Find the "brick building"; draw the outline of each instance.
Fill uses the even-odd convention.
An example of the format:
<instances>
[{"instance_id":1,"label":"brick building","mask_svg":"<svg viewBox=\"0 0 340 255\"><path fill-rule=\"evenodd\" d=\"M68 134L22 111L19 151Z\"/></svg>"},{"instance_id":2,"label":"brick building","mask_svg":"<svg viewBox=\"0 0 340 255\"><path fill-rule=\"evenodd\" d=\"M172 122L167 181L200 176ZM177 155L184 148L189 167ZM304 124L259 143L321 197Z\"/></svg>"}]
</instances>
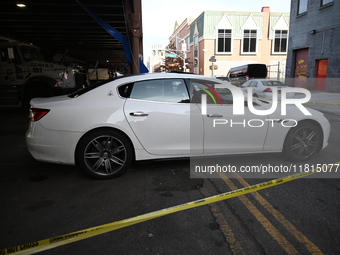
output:
<instances>
[{"instance_id":1,"label":"brick building","mask_svg":"<svg viewBox=\"0 0 340 255\"><path fill-rule=\"evenodd\" d=\"M225 76L231 67L252 63L263 63L267 65L269 70L269 76L281 79L285 76L289 28L289 13L271 13L269 7L263 7L261 12L242 12L220 11L205 11L194 20L187 19L180 25L175 27L174 33L170 36L170 43L182 43L178 47L179 51L185 42L187 70L191 72L208 76ZM215 70L211 70L212 62L208 61L213 55L217 61L213 63L218 68Z\"/></svg>"},{"instance_id":2,"label":"brick building","mask_svg":"<svg viewBox=\"0 0 340 255\"><path fill-rule=\"evenodd\" d=\"M331 92L340 92L340 15L340 2L331 0L291 0L289 43L286 72L286 78L291 78L291 85L293 86L306 88L312 90L317 90Z\"/></svg>"}]
</instances>

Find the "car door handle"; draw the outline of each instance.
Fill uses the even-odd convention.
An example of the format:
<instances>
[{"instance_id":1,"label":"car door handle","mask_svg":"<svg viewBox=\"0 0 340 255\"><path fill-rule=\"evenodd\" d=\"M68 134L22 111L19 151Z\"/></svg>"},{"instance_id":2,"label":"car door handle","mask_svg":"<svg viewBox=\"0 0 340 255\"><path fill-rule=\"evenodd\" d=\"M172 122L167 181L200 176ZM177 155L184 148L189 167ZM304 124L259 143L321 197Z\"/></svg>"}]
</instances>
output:
<instances>
[{"instance_id":1,"label":"car door handle","mask_svg":"<svg viewBox=\"0 0 340 255\"><path fill-rule=\"evenodd\" d=\"M148 116L148 114L143 112L132 112L131 111L130 116L140 116L138 117L143 116Z\"/></svg>"},{"instance_id":2,"label":"car door handle","mask_svg":"<svg viewBox=\"0 0 340 255\"><path fill-rule=\"evenodd\" d=\"M219 114L213 113L215 114L208 114L207 116L211 118L220 118L224 116Z\"/></svg>"}]
</instances>

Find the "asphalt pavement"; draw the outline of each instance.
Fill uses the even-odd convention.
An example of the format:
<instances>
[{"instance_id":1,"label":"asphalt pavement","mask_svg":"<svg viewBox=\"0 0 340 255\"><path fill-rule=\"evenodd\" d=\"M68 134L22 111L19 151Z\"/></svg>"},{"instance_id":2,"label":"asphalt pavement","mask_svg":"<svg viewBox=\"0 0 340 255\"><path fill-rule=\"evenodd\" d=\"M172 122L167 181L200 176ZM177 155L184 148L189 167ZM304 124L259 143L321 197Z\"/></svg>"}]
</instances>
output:
<instances>
[{"instance_id":1,"label":"asphalt pavement","mask_svg":"<svg viewBox=\"0 0 340 255\"><path fill-rule=\"evenodd\" d=\"M338 115L340 115L340 93L331 93L320 91L316 91L314 90L309 92L311 92L311 98L307 104L305 105L310 108L311 108L327 113L332 113ZM304 95L300 94L302 95L296 95L296 98L303 97Z\"/></svg>"},{"instance_id":2,"label":"asphalt pavement","mask_svg":"<svg viewBox=\"0 0 340 255\"><path fill-rule=\"evenodd\" d=\"M0 249L43 239L83 229L181 204L228 191L228 186L220 180L213 180L212 185L200 179L189 179L188 161L170 161L146 163L134 166L123 176L117 179L99 182L87 179L74 167L37 162L30 157L24 142L24 133L27 128L27 113L15 107L0 109L3 119L7 124L0 127L0 166L2 177L0 181L0 204L5 205L0 215ZM236 240L246 254L284 254L282 248L272 237L262 225L263 221L253 216L252 211L237 199L231 199L225 202L215 203L220 207L204 206L150 221L47 251L43 254L199 254L240 254ZM310 180L300 180L262 191L261 194L270 202L271 206L285 216L300 232L292 231L297 235L303 234L325 254L340 254L336 241L339 225L339 179L314 179ZM310 163L335 162L339 157L339 139L340 93L329 93L318 91L311 91L311 100L306 106L319 110L331 117L333 131L329 147ZM282 227L273 216L260 206L258 201L253 201L277 229L300 254L310 254L303 245L306 241L295 240L293 235ZM272 164L281 164L279 156L263 156L231 157L227 159L231 165L256 164L271 160ZM255 179L248 181L253 185L261 182ZM210 194L200 192L203 188L207 188Z\"/></svg>"}]
</instances>

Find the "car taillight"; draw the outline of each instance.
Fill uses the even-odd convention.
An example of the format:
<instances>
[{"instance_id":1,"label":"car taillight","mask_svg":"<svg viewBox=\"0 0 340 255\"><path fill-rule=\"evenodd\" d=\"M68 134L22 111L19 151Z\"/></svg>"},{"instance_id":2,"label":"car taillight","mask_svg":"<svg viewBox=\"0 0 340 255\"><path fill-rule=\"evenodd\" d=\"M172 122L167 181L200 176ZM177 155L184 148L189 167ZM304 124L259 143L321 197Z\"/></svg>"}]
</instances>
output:
<instances>
[{"instance_id":1,"label":"car taillight","mask_svg":"<svg viewBox=\"0 0 340 255\"><path fill-rule=\"evenodd\" d=\"M269 88L267 88L262 92L270 92L271 94L272 90Z\"/></svg>"},{"instance_id":2,"label":"car taillight","mask_svg":"<svg viewBox=\"0 0 340 255\"><path fill-rule=\"evenodd\" d=\"M29 113L29 119L34 122L39 120L47 114L50 110L46 109L32 108L30 108Z\"/></svg>"}]
</instances>

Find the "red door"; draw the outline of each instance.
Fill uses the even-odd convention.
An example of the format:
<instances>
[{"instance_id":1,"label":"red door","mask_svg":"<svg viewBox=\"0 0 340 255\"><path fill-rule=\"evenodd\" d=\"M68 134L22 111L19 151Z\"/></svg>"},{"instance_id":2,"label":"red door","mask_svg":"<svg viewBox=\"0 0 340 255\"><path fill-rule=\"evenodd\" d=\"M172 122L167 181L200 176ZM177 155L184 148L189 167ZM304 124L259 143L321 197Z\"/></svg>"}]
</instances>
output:
<instances>
[{"instance_id":1,"label":"red door","mask_svg":"<svg viewBox=\"0 0 340 255\"><path fill-rule=\"evenodd\" d=\"M308 67L308 47L307 49L303 49L299 50L296 51L295 68L294 77L295 77L294 81L294 85L295 87L299 87L306 88L307 77Z\"/></svg>"},{"instance_id":2,"label":"red door","mask_svg":"<svg viewBox=\"0 0 340 255\"><path fill-rule=\"evenodd\" d=\"M316 85L315 89L318 90L325 91L326 85L326 81L328 65L328 59L322 59L316 61Z\"/></svg>"}]
</instances>

